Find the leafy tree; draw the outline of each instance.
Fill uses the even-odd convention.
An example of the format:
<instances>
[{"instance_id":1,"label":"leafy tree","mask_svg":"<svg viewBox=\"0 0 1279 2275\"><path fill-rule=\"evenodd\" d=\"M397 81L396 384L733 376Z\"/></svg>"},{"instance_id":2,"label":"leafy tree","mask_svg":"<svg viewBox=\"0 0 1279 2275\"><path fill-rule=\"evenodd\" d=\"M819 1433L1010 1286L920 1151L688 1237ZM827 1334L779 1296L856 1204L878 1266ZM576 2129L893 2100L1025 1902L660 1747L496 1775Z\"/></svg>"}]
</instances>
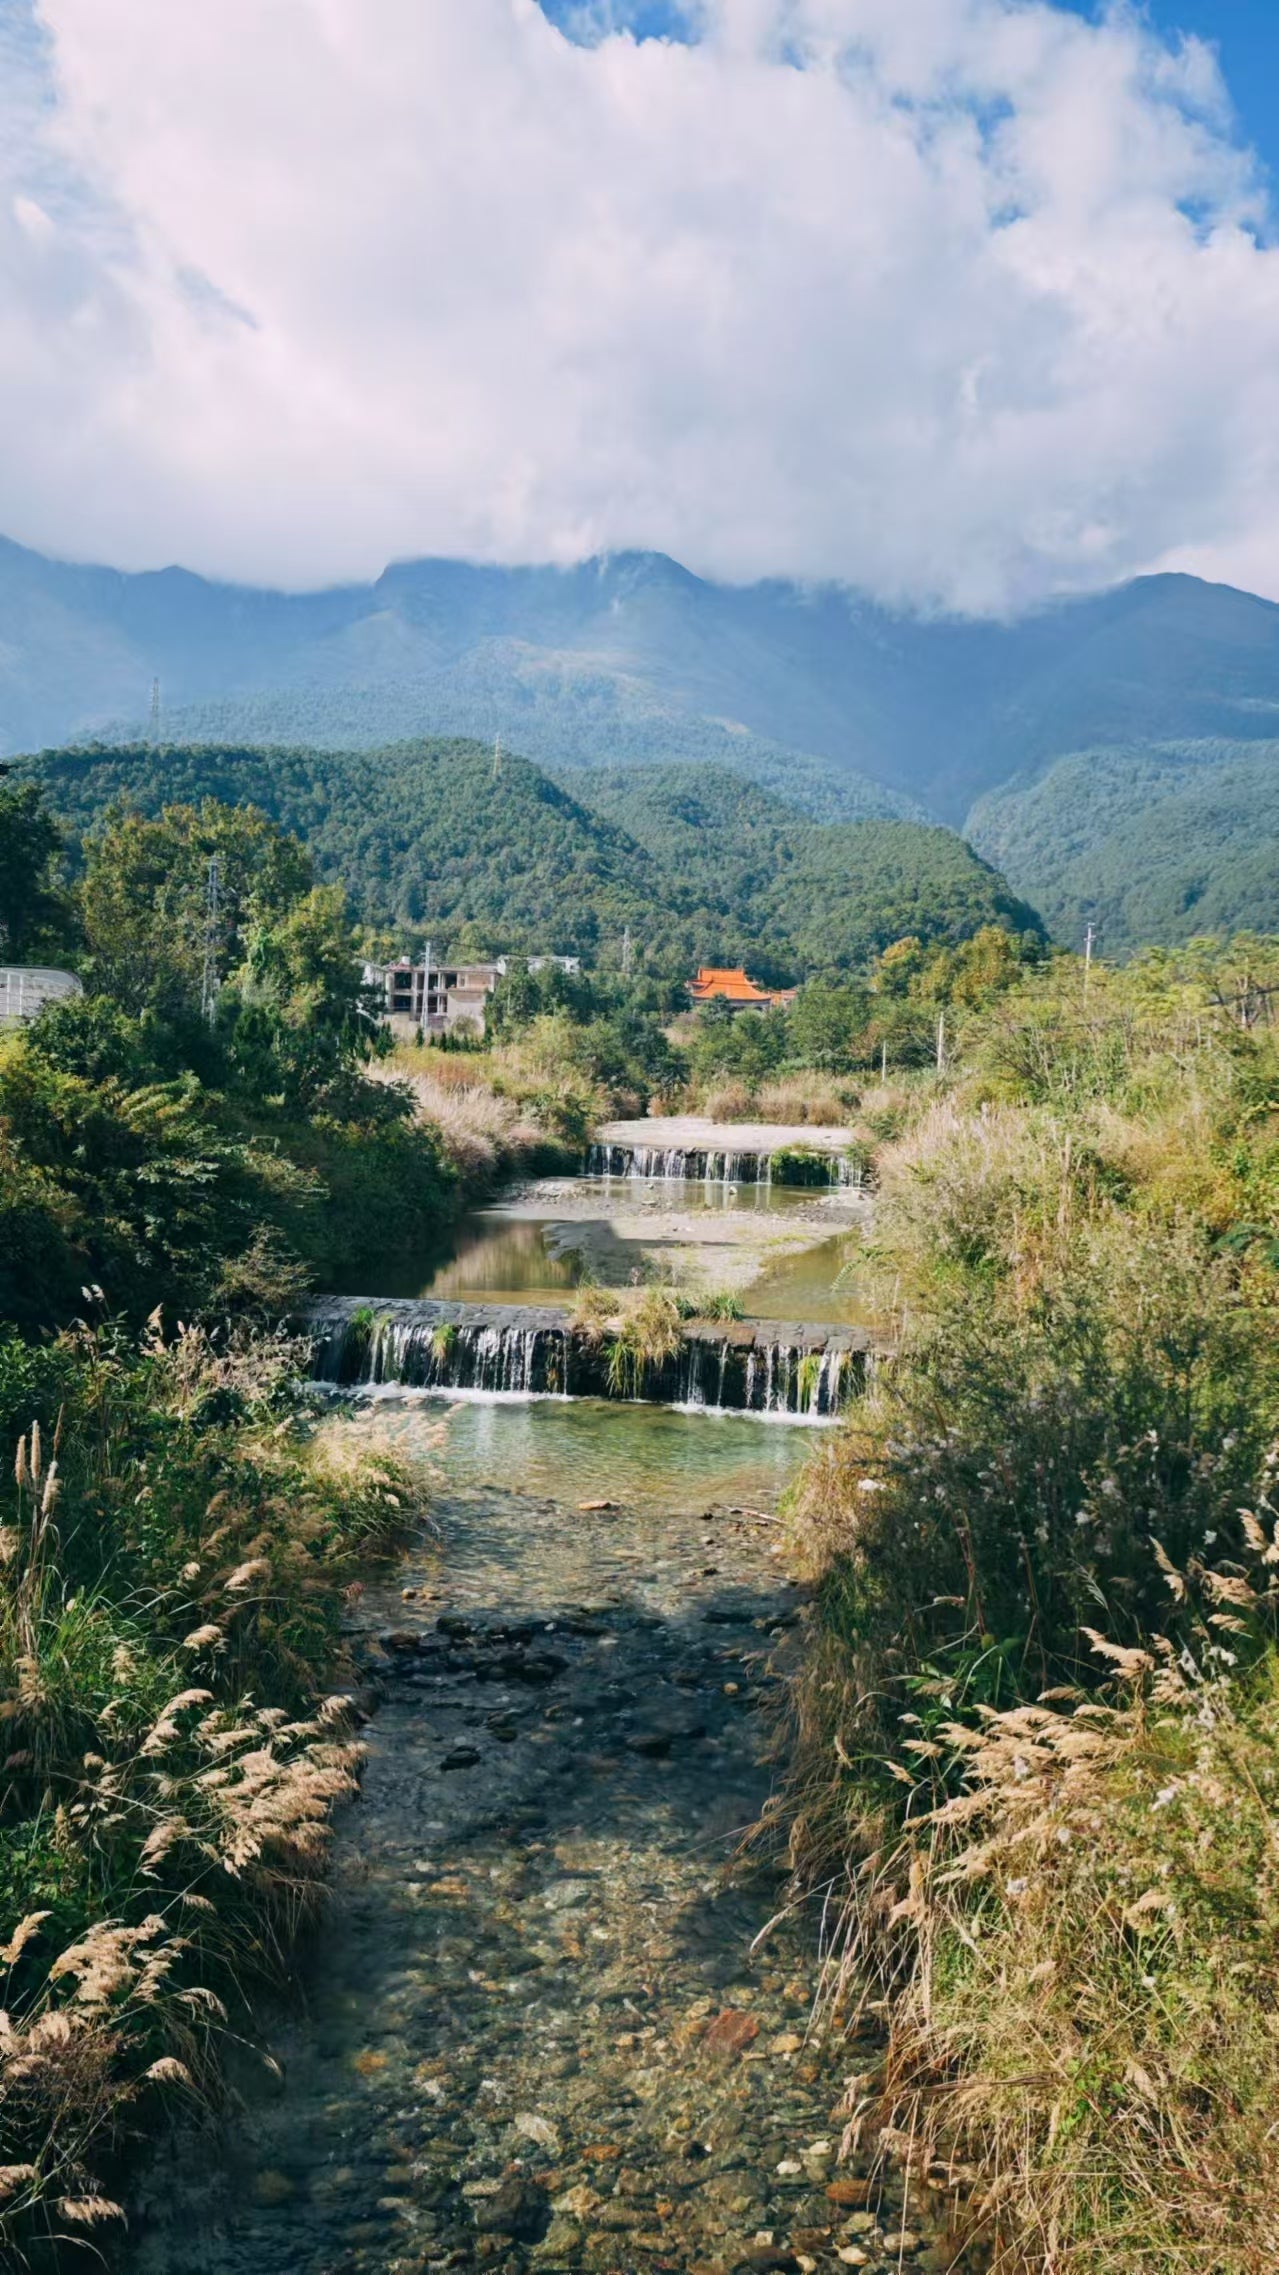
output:
<instances>
[{"instance_id":1,"label":"leafy tree","mask_svg":"<svg viewBox=\"0 0 1279 2275\"><path fill-rule=\"evenodd\" d=\"M207 943L211 933L217 971L222 978L243 962L252 925L280 918L312 884L311 861L304 848L253 807L229 809L206 798L200 807L171 805L150 821L135 812L111 811L100 833L88 840L82 900L90 955L89 979L129 1012L155 1009L171 1019L188 1021L199 1014ZM217 860L216 915L211 922L211 867Z\"/></svg>"},{"instance_id":2,"label":"leafy tree","mask_svg":"<svg viewBox=\"0 0 1279 2275\"><path fill-rule=\"evenodd\" d=\"M279 1096L287 1112L306 1113L322 1102L368 1112L372 1102L353 1091L350 1078L368 1059L388 1046L362 985L360 964L341 889L318 886L273 920L253 923L245 944L245 957L224 998L223 1027L228 1043L232 1081L257 1096Z\"/></svg>"},{"instance_id":3,"label":"leafy tree","mask_svg":"<svg viewBox=\"0 0 1279 2275\"><path fill-rule=\"evenodd\" d=\"M56 882L55 869L63 844L60 828L46 808L40 787L35 783L0 784L0 958L13 963L29 962L41 956L64 952L72 927L70 903Z\"/></svg>"},{"instance_id":4,"label":"leafy tree","mask_svg":"<svg viewBox=\"0 0 1279 2275\"><path fill-rule=\"evenodd\" d=\"M790 1049L801 1064L829 1071L839 1071L860 1063L872 1002L864 985L842 985L826 980L815 980L801 990L790 1013Z\"/></svg>"}]
</instances>

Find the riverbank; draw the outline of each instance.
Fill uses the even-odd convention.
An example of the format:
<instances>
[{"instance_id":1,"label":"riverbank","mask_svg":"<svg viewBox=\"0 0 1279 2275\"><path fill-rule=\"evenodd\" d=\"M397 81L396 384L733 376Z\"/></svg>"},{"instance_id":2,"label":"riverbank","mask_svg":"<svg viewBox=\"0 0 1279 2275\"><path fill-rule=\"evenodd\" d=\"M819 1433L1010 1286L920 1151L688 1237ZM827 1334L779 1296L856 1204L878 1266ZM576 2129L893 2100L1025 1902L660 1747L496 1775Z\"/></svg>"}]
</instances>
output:
<instances>
[{"instance_id":1,"label":"riverbank","mask_svg":"<svg viewBox=\"0 0 1279 2275\"><path fill-rule=\"evenodd\" d=\"M0 1337L0 1431L18 1453L4 1483L0 1660L6 1738L0 1824L6 2023L0 2038L0 2257L6 2267L63 2265L97 2249L121 2216L116 2192L138 2141L161 2130L166 2114L216 2097L229 2014L287 1969L294 1944L321 1906L330 1818L359 1779L353 1719L333 1688L343 1675L342 1619L349 1589L397 1540L426 1521L411 1477L336 1416L318 1422L296 1403L298 1349L278 1339L210 1339L190 1328L167 1345L153 1328L141 1353L108 1329L39 1348Z\"/></svg>"}]
</instances>

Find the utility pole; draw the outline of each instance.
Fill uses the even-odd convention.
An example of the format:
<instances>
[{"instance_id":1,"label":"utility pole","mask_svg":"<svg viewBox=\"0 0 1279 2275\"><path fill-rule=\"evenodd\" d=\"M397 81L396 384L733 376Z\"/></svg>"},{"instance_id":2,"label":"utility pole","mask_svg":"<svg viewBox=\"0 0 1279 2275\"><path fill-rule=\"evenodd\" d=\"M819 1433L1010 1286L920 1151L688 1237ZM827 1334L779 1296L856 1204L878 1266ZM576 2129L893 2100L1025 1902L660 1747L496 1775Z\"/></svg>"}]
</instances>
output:
<instances>
[{"instance_id":1,"label":"utility pole","mask_svg":"<svg viewBox=\"0 0 1279 2275\"><path fill-rule=\"evenodd\" d=\"M936 1064L938 1075L944 1071L945 1053L945 1013L943 1008L939 1013L937 1028L936 1053Z\"/></svg>"},{"instance_id":2,"label":"utility pole","mask_svg":"<svg viewBox=\"0 0 1279 2275\"><path fill-rule=\"evenodd\" d=\"M149 740L151 747L157 747L160 741L161 723L161 687L160 678L153 677L150 706Z\"/></svg>"},{"instance_id":3,"label":"utility pole","mask_svg":"<svg viewBox=\"0 0 1279 2275\"><path fill-rule=\"evenodd\" d=\"M1085 965L1083 989L1085 997L1088 996L1093 952L1096 935L1094 924L1089 922L1086 932L1085 947Z\"/></svg>"},{"instance_id":4,"label":"utility pole","mask_svg":"<svg viewBox=\"0 0 1279 2275\"><path fill-rule=\"evenodd\" d=\"M881 1042L881 1083L886 1085L887 1071L887 1040L885 1035Z\"/></svg>"},{"instance_id":5,"label":"utility pole","mask_svg":"<svg viewBox=\"0 0 1279 2275\"><path fill-rule=\"evenodd\" d=\"M208 1024L213 1025L219 988L217 966L218 935L220 906L220 856L215 852L210 859L207 877L201 1003L202 1016Z\"/></svg>"},{"instance_id":6,"label":"utility pole","mask_svg":"<svg viewBox=\"0 0 1279 2275\"><path fill-rule=\"evenodd\" d=\"M501 770L502 748L500 732L495 738L493 764L493 779L495 783L499 778Z\"/></svg>"},{"instance_id":7,"label":"utility pole","mask_svg":"<svg viewBox=\"0 0 1279 2275\"><path fill-rule=\"evenodd\" d=\"M425 945L424 959L422 1003L420 1030L422 1042L427 1041L430 1033L429 1022L430 983L431 975L432 942L428 939Z\"/></svg>"}]
</instances>

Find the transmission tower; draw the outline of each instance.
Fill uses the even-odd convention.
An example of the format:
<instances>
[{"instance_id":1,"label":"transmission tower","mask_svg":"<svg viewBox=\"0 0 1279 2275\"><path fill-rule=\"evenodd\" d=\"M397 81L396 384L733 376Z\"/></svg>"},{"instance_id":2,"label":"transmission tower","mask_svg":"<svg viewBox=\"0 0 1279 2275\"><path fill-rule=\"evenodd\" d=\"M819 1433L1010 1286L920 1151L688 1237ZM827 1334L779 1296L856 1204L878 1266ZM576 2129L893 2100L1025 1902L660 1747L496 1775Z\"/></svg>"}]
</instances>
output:
<instances>
[{"instance_id":1,"label":"transmission tower","mask_svg":"<svg viewBox=\"0 0 1279 2275\"><path fill-rule=\"evenodd\" d=\"M631 931L628 924L624 930L622 946L622 969L623 975L629 977L632 969L632 958L633 952Z\"/></svg>"},{"instance_id":2,"label":"transmission tower","mask_svg":"<svg viewBox=\"0 0 1279 2275\"><path fill-rule=\"evenodd\" d=\"M154 747L159 745L161 731L161 684L158 676L153 678L150 705L149 742Z\"/></svg>"},{"instance_id":3,"label":"transmission tower","mask_svg":"<svg viewBox=\"0 0 1279 2275\"><path fill-rule=\"evenodd\" d=\"M220 859L216 853L210 858L206 888L206 896L201 1011L206 1022L213 1024L218 993L217 959L220 892Z\"/></svg>"},{"instance_id":4,"label":"transmission tower","mask_svg":"<svg viewBox=\"0 0 1279 2275\"><path fill-rule=\"evenodd\" d=\"M495 782L499 779L501 771L501 763L503 754L500 732L495 738L493 761L493 778Z\"/></svg>"}]
</instances>

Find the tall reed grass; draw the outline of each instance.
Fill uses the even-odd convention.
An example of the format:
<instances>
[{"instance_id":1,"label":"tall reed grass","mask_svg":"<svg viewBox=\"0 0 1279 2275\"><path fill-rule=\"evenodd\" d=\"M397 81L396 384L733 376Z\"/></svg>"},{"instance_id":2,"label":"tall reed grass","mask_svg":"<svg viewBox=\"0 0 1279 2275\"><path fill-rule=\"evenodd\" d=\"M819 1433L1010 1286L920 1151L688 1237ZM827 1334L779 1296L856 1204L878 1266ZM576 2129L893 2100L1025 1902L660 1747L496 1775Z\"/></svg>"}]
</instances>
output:
<instances>
[{"instance_id":1,"label":"tall reed grass","mask_svg":"<svg viewBox=\"0 0 1279 2275\"><path fill-rule=\"evenodd\" d=\"M1185 962L1090 977L1067 959L969 1015L955 1062L860 1108L881 1139L871 1262L899 1354L807 1471L788 1511L791 1544L818 1584L808 1658L792 1689L790 1792L776 1810L800 1887L821 1888L834 1934L828 1992L841 2013L875 2009L887 2029L883 2070L849 2089L849 2129L897 2154L1002 2275L1258 2275L1279 2256L1272 2171L1279 2090L1279 1667L1275 1647L1279 1528L1279 1053L1262 1019L1245 1020L1206 950Z\"/></svg>"},{"instance_id":2,"label":"tall reed grass","mask_svg":"<svg viewBox=\"0 0 1279 2275\"><path fill-rule=\"evenodd\" d=\"M166 1344L154 1325L141 1354L103 1333L42 1350L0 1341L0 1422L11 1445L14 1411L37 1412L20 1430L0 1515L0 1911L5 1979L0 2026L0 2257L16 2268L28 2255L86 2244L122 2218L114 2180L130 2142L180 2104L216 2091L219 2042L229 2011L256 1980L278 1972L321 1896L332 1809L354 1789L360 1759L346 1696L327 1688L342 1668L340 1623L359 1566L415 1519L415 1488L394 1467L356 1451L344 1426L317 1423L293 1404L294 1355L286 1340L214 1342L192 1329Z\"/></svg>"}]
</instances>

